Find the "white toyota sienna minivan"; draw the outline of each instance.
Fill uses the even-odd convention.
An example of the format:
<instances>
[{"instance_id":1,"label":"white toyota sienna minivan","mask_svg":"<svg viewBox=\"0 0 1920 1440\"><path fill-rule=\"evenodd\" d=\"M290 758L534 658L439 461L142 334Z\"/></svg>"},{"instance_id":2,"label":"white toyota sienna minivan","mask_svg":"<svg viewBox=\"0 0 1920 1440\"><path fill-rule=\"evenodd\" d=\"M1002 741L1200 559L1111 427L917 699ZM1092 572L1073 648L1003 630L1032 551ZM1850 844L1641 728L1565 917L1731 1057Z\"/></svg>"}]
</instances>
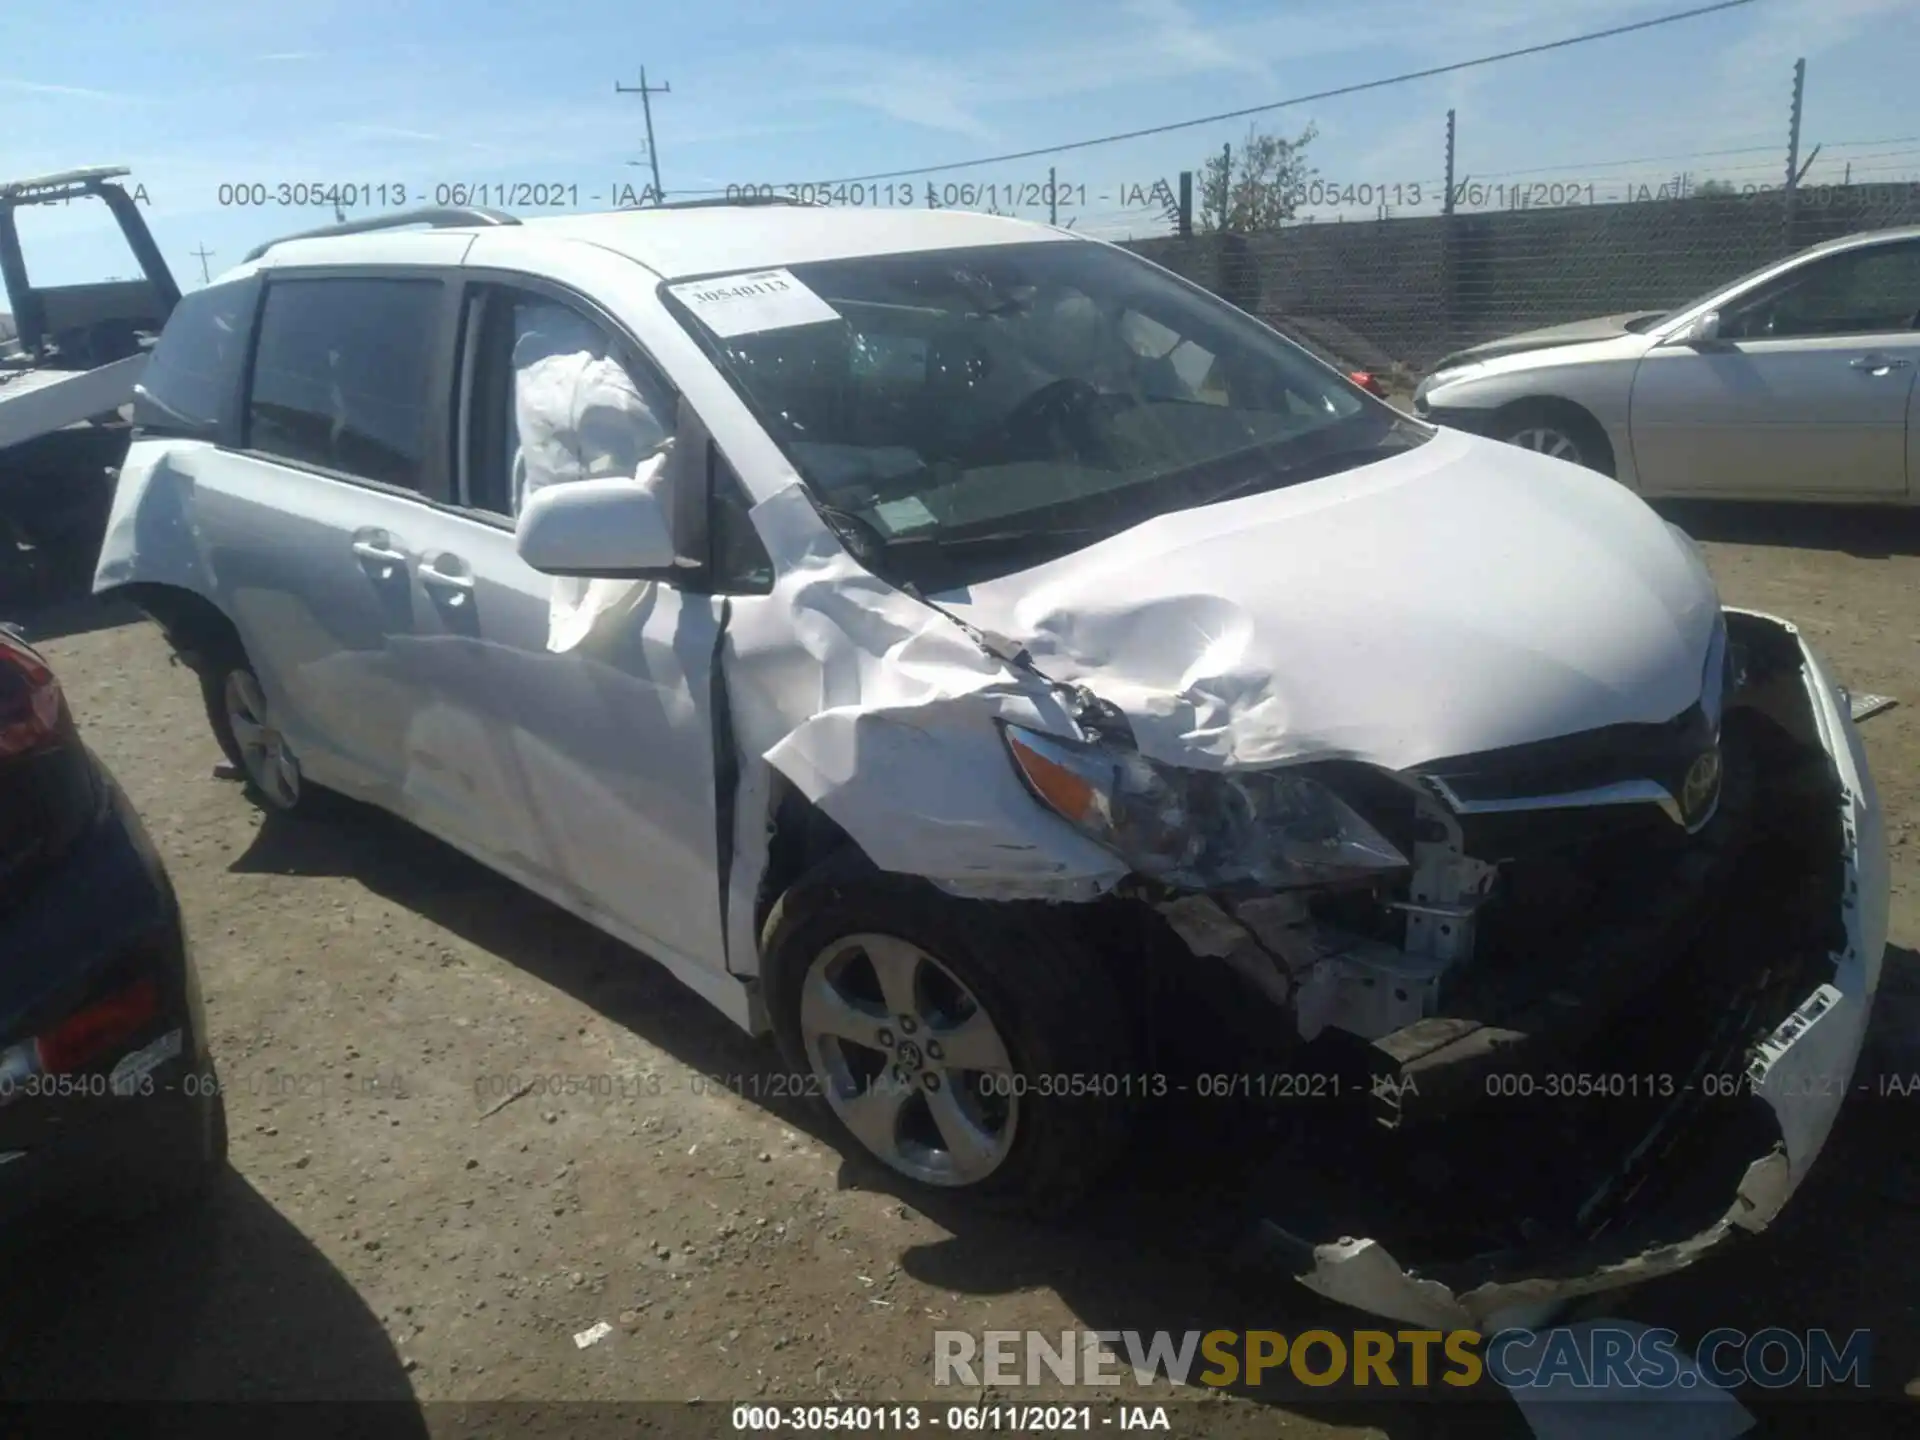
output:
<instances>
[{"instance_id":1,"label":"white toyota sienna minivan","mask_svg":"<svg viewBox=\"0 0 1920 1440\"><path fill-rule=\"evenodd\" d=\"M1011 218L718 203L523 221L484 211L417 212L281 240L180 302L151 358L95 584L148 614L201 678L213 733L264 808L298 813L326 790L384 807L650 955L743 1028L774 1033L793 1072L863 1150L910 1182L1056 1211L1108 1174L1133 1120L1154 1103L1263 1102L1277 1174L1268 1230L1311 1289L1375 1312L1438 1327L1653 1277L1768 1223L1808 1172L1850 1084L1884 950L1888 885L1881 817L1845 693L1788 622L1722 607L1694 544L1611 479L1402 414L1253 318L1121 248Z\"/></svg>"}]
</instances>

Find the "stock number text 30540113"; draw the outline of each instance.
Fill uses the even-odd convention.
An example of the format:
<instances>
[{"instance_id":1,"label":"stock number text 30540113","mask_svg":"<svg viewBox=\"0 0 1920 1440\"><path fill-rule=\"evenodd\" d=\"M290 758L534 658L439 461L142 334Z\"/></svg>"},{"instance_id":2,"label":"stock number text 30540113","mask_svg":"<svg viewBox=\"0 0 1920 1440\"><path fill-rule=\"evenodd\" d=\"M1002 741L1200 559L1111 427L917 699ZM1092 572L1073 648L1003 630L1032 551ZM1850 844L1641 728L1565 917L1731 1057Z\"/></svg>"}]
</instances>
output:
<instances>
[{"instance_id":1,"label":"stock number text 30540113","mask_svg":"<svg viewBox=\"0 0 1920 1440\"><path fill-rule=\"evenodd\" d=\"M515 209L577 209L582 203L583 193L578 183L559 181L492 181L427 183L291 180L222 182L216 189L216 203L223 208L243 208L394 209L432 205L446 207L476 206ZM589 191L583 196L590 203L603 202L607 197Z\"/></svg>"},{"instance_id":2,"label":"stock number text 30540113","mask_svg":"<svg viewBox=\"0 0 1920 1440\"><path fill-rule=\"evenodd\" d=\"M906 1432L1000 1433L1021 1436L1090 1433L1098 1429L1171 1431L1166 1406L1103 1407L1101 1414L1088 1404L976 1402L948 1405L887 1403L871 1404L742 1404L732 1407L729 1426L734 1433L787 1435L837 1432L845 1434L879 1435Z\"/></svg>"},{"instance_id":3,"label":"stock number text 30540113","mask_svg":"<svg viewBox=\"0 0 1920 1440\"><path fill-rule=\"evenodd\" d=\"M726 200L783 200L809 205L892 208L922 206L973 209L1028 209L1052 206L1083 207L1089 198L1086 184L1042 179L1022 182L930 181L917 184L909 181L862 183L858 182L754 183L728 185L724 193Z\"/></svg>"}]
</instances>

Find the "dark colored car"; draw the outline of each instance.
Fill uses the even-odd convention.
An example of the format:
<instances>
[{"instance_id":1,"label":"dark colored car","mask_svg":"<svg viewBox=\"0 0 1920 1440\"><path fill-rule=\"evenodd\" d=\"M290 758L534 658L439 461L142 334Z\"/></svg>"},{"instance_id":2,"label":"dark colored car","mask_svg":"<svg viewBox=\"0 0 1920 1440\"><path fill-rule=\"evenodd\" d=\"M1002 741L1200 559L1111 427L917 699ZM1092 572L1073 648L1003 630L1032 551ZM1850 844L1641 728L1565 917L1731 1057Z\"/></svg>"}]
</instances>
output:
<instances>
[{"instance_id":1,"label":"dark colored car","mask_svg":"<svg viewBox=\"0 0 1920 1440\"><path fill-rule=\"evenodd\" d=\"M44 1228L20 1223L134 1213L195 1192L226 1161L226 1119L206 1041L201 998L173 887L148 835L117 783L80 739L60 686L46 660L8 628L0 625L0 1249Z\"/></svg>"}]
</instances>

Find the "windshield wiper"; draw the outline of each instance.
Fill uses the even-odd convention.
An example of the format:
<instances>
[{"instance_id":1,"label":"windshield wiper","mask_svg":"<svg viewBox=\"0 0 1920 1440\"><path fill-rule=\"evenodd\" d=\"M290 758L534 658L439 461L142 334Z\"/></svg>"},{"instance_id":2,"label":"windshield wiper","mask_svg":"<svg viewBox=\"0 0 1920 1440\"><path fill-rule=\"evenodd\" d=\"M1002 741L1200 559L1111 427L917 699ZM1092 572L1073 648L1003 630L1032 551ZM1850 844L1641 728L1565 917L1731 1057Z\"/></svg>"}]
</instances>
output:
<instances>
[{"instance_id":1,"label":"windshield wiper","mask_svg":"<svg viewBox=\"0 0 1920 1440\"><path fill-rule=\"evenodd\" d=\"M1410 450L1427 438L1415 434L1401 439L1392 439L1375 444L1331 450L1304 459L1295 463L1265 467L1219 489L1197 503L1202 507L1264 489L1291 485L1357 468Z\"/></svg>"},{"instance_id":2,"label":"windshield wiper","mask_svg":"<svg viewBox=\"0 0 1920 1440\"><path fill-rule=\"evenodd\" d=\"M1095 526L1056 527L1043 525L1018 529L971 530L936 526L889 536L873 523L852 510L823 503L816 506L824 519L861 559L860 552L894 551L930 546L936 549L962 549L980 546L1047 541L1059 538L1074 538L1100 533Z\"/></svg>"},{"instance_id":3,"label":"windshield wiper","mask_svg":"<svg viewBox=\"0 0 1920 1440\"><path fill-rule=\"evenodd\" d=\"M901 548L929 543L939 549L960 549L978 546L1014 543L1030 543L1083 536L1098 533L1093 527L1063 527L1037 526L1032 528L1009 530L974 531L933 529L896 536L886 542L889 548Z\"/></svg>"}]
</instances>

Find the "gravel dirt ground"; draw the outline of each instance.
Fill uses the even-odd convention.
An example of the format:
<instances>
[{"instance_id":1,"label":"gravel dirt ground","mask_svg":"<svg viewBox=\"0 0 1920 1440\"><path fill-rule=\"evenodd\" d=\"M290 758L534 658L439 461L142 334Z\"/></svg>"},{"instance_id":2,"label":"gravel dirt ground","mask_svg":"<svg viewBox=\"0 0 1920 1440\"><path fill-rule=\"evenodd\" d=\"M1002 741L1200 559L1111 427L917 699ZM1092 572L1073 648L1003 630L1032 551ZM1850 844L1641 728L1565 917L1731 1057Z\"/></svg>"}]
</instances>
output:
<instances>
[{"instance_id":1,"label":"gravel dirt ground","mask_svg":"<svg viewBox=\"0 0 1920 1440\"><path fill-rule=\"evenodd\" d=\"M1041 1227L908 1200L871 1164L841 1157L818 1118L777 1093L778 1062L643 958L400 823L354 808L314 823L265 818L213 771L218 758L189 672L172 666L153 628L82 600L27 618L61 674L88 738L135 799L174 874L195 940L230 1111L233 1166L207 1204L114 1235L65 1238L12 1277L0 1332L0 1392L13 1397L396 1400L976 1400L931 1387L933 1330L1302 1328L1365 1324L1240 1261L1230 1126L1190 1116L1149 1135L1113 1193L1068 1227ZM1920 817L1920 526L1906 516L1676 507L1671 514L1705 540L1726 599L1799 621L1849 685L1906 701L1865 728L1894 843L1893 935L1872 1067L1920 1071L1920 869L1910 835ZM1898 1398L1920 1372L1920 1134L1910 1100L1852 1101L1816 1177L1758 1246L1629 1295L1610 1310L1695 1335L1716 1325L1872 1328L1874 1394ZM1181 1404L1174 1433L1312 1436L1518 1433L1511 1408L1357 1401L1338 1411L1244 1391ZM1920 1414L1759 1397L1771 1433L1908 1433ZM1175 1392L1127 1384L1116 1399L1154 1404ZM584 1349L572 1337L602 1320L612 1333ZM519 1092L556 1076L576 1093Z\"/></svg>"}]
</instances>

